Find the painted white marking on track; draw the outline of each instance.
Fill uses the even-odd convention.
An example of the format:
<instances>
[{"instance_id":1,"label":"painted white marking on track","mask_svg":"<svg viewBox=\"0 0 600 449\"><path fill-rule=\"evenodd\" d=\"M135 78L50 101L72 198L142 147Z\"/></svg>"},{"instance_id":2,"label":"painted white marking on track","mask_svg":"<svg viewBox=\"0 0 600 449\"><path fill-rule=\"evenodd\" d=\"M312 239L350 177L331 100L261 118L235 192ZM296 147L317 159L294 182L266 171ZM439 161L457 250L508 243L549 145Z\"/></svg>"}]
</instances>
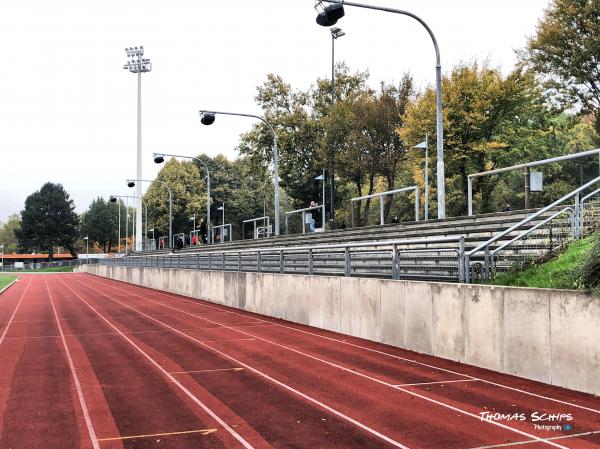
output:
<instances>
[{"instance_id":1,"label":"painted white marking on track","mask_svg":"<svg viewBox=\"0 0 600 449\"><path fill-rule=\"evenodd\" d=\"M248 442L224 421L172 375L167 371L154 359L126 335L92 306L75 291L69 286L60 280L66 287L70 290L83 302L101 318L112 328L118 333L153 365L167 377L172 382L176 385L195 403L199 406L224 428L238 441L247 449L254 449L252 445Z\"/></svg>"},{"instance_id":2,"label":"painted white marking on track","mask_svg":"<svg viewBox=\"0 0 600 449\"><path fill-rule=\"evenodd\" d=\"M93 288L85 284L81 284L103 295L121 305L135 311L144 316L199 344L243 367L279 386L313 403L339 417L391 444L402 449L411 449L406 446L391 438L356 420L310 396L274 378L251 366L246 364L231 356L169 325L114 298L107 294Z\"/></svg>"},{"instance_id":3,"label":"painted white marking on track","mask_svg":"<svg viewBox=\"0 0 600 449\"><path fill-rule=\"evenodd\" d=\"M28 283L25 288L8 322L8 323L0 337L0 346L4 340L7 333L13 322L14 318L16 314L19 309L25 295L31 283L33 278L30 278Z\"/></svg>"},{"instance_id":4,"label":"painted white marking on track","mask_svg":"<svg viewBox=\"0 0 600 449\"><path fill-rule=\"evenodd\" d=\"M270 323L276 326L323 339L339 343L399 360L461 376L499 387L511 390L520 393L585 410L595 413L600 414L600 410L565 401L551 397L538 394L524 390L463 373L410 359L383 351L367 347L346 341L322 335L279 323L274 321L262 320L267 323ZM245 314L198 302L206 300L201 300L187 299L179 295L170 294L165 292L119 281L103 278L99 276L88 275L95 278L99 278L107 282L111 281L125 284L130 287L168 297L192 304L240 316L249 316ZM107 285L109 288L117 289L114 287ZM136 295L142 299L146 298ZM351 338L359 338L355 337L348 336ZM101 285L105 285L100 282Z\"/></svg>"},{"instance_id":5,"label":"painted white marking on track","mask_svg":"<svg viewBox=\"0 0 600 449\"><path fill-rule=\"evenodd\" d=\"M353 370L337 364L269 340L226 325L220 325L224 327L235 330L243 334L251 336L274 345L323 363L383 385L404 392L440 406L456 411L476 419L480 421L481 417L475 414L423 395L411 390L407 390L403 388L368 375ZM495 421L482 421L482 422L497 426L515 433L531 438L535 441L564 449L568 448L531 434ZM121 302L100 291L93 288L88 285L82 284L93 290L108 297L114 301L136 311L140 314L145 316L189 338L202 344L203 343L186 334L135 308ZM199 315L176 308L132 293L132 295L142 299L189 315L211 323L220 324ZM225 356L236 362L253 370L256 370L232 357L225 354ZM204 345L218 352L222 353L208 345ZM261 373L257 369L256 373ZM479 380L473 378L470 380Z\"/></svg>"},{"instance_id":6,"label":"painted white marking on track","mask_svg":"<svg viewBox=\"0 0 600 449\"><path fill-rule=\"evenodd\" d=\"M49 296L53 311L64 348L73 380L74 381L78 397L82 410L91 442L94 449L100 449L100 445L93 425L77 373L62 329L54 303L52 295L46 281L45 277L42 277L45 286Z\"/></svg>"}]
</instances>

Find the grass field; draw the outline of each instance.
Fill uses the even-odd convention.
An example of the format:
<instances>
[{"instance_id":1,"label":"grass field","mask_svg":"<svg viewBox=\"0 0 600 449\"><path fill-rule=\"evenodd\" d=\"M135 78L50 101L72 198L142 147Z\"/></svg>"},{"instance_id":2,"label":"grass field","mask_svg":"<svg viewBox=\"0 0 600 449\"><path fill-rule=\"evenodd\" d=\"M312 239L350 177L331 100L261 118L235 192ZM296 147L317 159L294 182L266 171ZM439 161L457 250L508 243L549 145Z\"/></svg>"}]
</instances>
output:
<instances>
[{"instance_id":1,"label":"grass field","mask_svg":"<svg viewBox=\"0 0 600 449\"><path fill-rule=\"evenodd\" d=\"M16 276L2 275L0 275L0 291L3 289L15 279L16 279Z\"/></svg>"},{"instance_id":2,"label":"grass field","mask_svg":"<svg viewBox=\"0 0 600 449\"><path fill-rule=\"evenodd\" d=\"M519 271L504 273L495 277L490 283L496 285L539 288L566 289L577 289L577 269L583 261L593 241L594 236L576 241L569 246L566 251L553 260Z\"/></svg>"}]
</instances>

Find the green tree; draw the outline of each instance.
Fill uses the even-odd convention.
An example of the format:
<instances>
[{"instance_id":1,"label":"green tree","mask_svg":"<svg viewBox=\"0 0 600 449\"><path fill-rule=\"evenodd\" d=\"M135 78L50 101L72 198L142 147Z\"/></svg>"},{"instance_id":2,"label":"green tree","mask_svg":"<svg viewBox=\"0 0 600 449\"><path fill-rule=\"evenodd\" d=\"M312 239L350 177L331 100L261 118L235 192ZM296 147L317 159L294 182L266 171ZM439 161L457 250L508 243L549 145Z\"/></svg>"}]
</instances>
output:
<instances>
[{"instance_id":1,"label":"green tree","mask_svg":"<svg viewBox=\"0 0 600 449\"><path fill-rule=\"evenodd\" d=\"M206 185L204 177L204 170L200 171L193 162L181 162L173 158L164 164L156 179L167 184L173 193L173 233L176 234L181 232L186 233L191 230L192 224L189 219L191 215L196 214L198 223L201 217L205 216L206 204ZM169 196L168 191L162 183L153 182L149 187L144 196L148 209L148 216L149 228L155 227L156 237L168 235L169 223Z\"/></svg>"},{"instance_id":2,"label":"green tree","mask_svg":"<svg viewBox=\"0 0 600 449\"><path fill-rule=\"evenodd\" d=\"M61 184L54 184L49 182L43 185L41 189L28 196L25 202L25 207L21 214L21 229L16 232L20 250L25 251L43 251L48 253L50 261L53 261L54 246L63 246L75 255L75 243L79 235L78 231L79 221L78 216L74 211L75 207L72 200Z\"/></svg>"},{"instance_id":3,"label":"green tree","mask_svg":"<svg viewBox=\"0 0 600 449\"><path fill-rule=\"evenodd\" d=\"M8 217L7 223L0 223L0 245L4 245L4 253L13 253L17 251L18 247L18 242L17 238L15 234L21 227L21 220L19 214L14 214Z\"/></svg>"},{"instance_id":4,"label":"green tree","mask_svg":"<svg viewBox=\"0 0 600 449\"><path fill-rule=\"evenodd\" d=\"M532 73L517 70L505 77L499 71L476 64L454 67L451 74L443 78L443 95L445 132L444 141L444 151L446 170L447 209L450 216L466 214L467 180L468 174L492 169L498 166L506 166L525 161L527 156L540 150L533 141L531 150L525 152L520 148L512 147L507 135L513 132L512 141L517 142L521 136L534 134L548 125L545 118L550 114L545 105L542 92ZM418 143L426 133L435 137L435 90L429 88L408 107L405 125L398 131L407 142ZM490 178L481 178L480 182L474 183L474 194L482 201L481 212L490 210L491 193L498 187ZM432 207L436 208L435 191L433 187L430 191ZM431 165L435 168L435 153Z\"/></svg>"},{"instance_id":5,"label":"green tree","mask_svg":"<svg viewBox=\"0 0 600 449\"><path fill-rule=\"evenodd\" d=\"M530 38L526 50L520 53L522 61L533 68L544 77L551 97L563 105L579 105L584 113L592 113L595 119L595 129L600 132L600 0L554 0L538 24L536 35Z\"/></svg>"},{"instance_id":6,"label":"green tree","mask_svg":"<svg viewBox=\"0 0 600 449\"><path fill-rule=\"evenodd\" d=\"M92 201L87 211L82 214L81 223L81 238L88 236L90 244L95 244L100 248L103 253L109 253L116 244L118 239L117 235L119 207L119 203L112 203L100 197Z\"/></svg>"}]
</instances>

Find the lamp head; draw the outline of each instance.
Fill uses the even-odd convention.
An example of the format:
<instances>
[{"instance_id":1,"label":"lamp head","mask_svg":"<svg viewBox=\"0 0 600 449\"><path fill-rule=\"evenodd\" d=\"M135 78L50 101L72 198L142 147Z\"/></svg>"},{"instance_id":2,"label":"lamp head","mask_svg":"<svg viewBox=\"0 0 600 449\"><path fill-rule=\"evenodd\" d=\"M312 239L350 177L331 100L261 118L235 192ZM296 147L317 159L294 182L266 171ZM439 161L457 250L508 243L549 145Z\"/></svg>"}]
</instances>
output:
<instances>
[{"instance_id":1,"label":"lamp head","mask_svg":"<svg viewBox=\"0 0 600 449\"><path fill-rule=\"evenodd\" d=\"M129 188L131 188L135 187L135 182L133 180L129 180L127 184Z\"/></svg>"},{"instance_id":2,"label":"lamp head","mask_svg":"<svg viewBox=\"0 0 600 449\"><path fill-rule=\"evenodd\" d=\"M211 112L201 111L200 113L201 119L201 123L208 126L213 124L215 120L215 114Z\"/></svg>"},{"instance_id":3,"label":"lamp head","mask_svg":"<svg viewBox=\"0 0 600 449\"><path fill-rule=\"evenodd\" d=\"M110 199L110 202L114 203L118 200L117 199L115 196L111 195L109 201Z\"/></svg>"},{"instance_id":4,"label":"lamp head","mask_svg":"<svg viewBox=\"0 0 600 449\"><path fill-rule=\"evenodd\" d=\"M323 12L319 13L316 19L317 24L325 27L329 27L335 25L339 19L345 15L344 8L342 3L334 3L328 5L323 8Z\"/></svg>"},{"instance_id":5,"label":"lamp head","mask_svg":"<svg viewBox=\"0 0 600 449\"><path fill-rule=\"evenodd\" d=\"M156 164L160 164L164 162L164 156L159 154L155 154L154 157L154 161Z\"/></svg>"}]
</instances>

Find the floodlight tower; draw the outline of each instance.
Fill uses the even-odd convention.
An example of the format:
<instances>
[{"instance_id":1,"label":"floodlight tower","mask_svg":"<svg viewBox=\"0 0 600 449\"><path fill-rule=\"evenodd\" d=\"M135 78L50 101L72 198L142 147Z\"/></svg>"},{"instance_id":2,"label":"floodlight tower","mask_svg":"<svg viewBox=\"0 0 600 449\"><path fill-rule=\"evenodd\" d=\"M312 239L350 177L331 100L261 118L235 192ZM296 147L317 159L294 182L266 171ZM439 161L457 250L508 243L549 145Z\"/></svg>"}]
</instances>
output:
<instances>
[{"instance_id":1,"label":"floodlight tower","mask_svg":"<svg viewBox=\"0 0 600 449\"><path fill-rule=\"evenodd\" d=\"M128 70L132 73L137 74L138 81L137 98L137 164L136 179L142 179L142 154L141 117L141 74L152 70L152 65L149 59L143 59L144 49L142 45L139 47L130 47L125 49L129 61L124 64L123 69ZM140 182L136 187L136 220L135 238L136 250L141 251L143 246L142 231L142 187Z\"/></svg>"}]
</instances>

